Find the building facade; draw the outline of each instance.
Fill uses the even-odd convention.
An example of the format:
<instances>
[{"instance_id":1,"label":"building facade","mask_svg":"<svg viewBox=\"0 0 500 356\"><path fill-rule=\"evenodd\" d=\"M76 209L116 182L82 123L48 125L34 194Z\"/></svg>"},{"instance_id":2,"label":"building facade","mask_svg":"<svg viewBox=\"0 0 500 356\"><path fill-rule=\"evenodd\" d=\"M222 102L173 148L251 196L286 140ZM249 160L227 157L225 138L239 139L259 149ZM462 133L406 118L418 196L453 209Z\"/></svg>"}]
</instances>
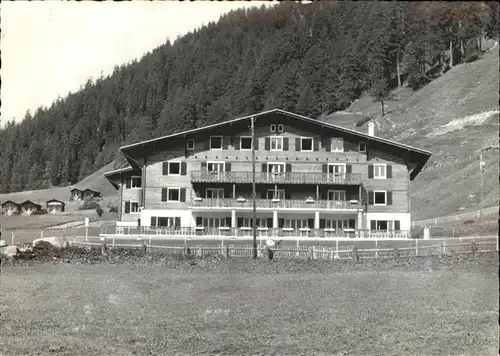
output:
<instances>
[{"instance_id":1,"label":"building facade","mask_svg":"<svg viewBox=\"0 0 500 356\"><path fill-rule=\"evenodd\" d=\"M131 166L105 175L119 191L119 226L136 226L178 229L188 227L199 231L230 230L239 234L251 233L253 221L252 179L255 166L256 198L256 226L259 231L274 231L337 236L365 231L409 231L411 222L410 205L410 181L416 177L430 156L429 152L377 137L371 132L366 134L277 109L253 115L256 139L252 141L249 116L173 135L125 146L120 149ZM252 164L252 144L255 150L255 165Z\"/></svg>"}]
</instances>

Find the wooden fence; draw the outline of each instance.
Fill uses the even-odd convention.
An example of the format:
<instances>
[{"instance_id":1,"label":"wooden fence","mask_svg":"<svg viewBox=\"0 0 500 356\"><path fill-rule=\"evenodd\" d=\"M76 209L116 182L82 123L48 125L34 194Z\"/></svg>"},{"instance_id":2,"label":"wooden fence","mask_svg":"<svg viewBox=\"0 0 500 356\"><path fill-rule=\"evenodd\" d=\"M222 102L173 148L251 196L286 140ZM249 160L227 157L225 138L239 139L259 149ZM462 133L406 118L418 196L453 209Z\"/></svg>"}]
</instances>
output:
<instances>
[{"instance_id":1,"label":"wooden fence","mask_svg":"<svg viewBox=\"0 0 500 356\"><path fill-rule=\"evenodd\" d=\"M351 249L338 249L331 246L313 246L285 244L273 249L274 257L278 259L303 258L329 260L363 260L367 259L400 258L440 256L454 254L472 254L498 251L498 245L495 241L475 240L464 242L458 239L453 244L445 241L431 245L419 246L417 242L414 247L394 248L367 248L361 249L355 246ZM188 254L200 257L212 255L221 255L225 257L238 257L251 258L254 250L251 244L230 244L222 242L218 245L191 244L163 245L156 245L145 240L127 244L108 244L103 240L99 243L74 240L71 245L94 246L101 246L103 253L109 248L139 248L145 252L162 252L168 254ZM261 258L265 256L265 245L261 242L258 247L258 256Z\"/></svg>"}]
</instances>

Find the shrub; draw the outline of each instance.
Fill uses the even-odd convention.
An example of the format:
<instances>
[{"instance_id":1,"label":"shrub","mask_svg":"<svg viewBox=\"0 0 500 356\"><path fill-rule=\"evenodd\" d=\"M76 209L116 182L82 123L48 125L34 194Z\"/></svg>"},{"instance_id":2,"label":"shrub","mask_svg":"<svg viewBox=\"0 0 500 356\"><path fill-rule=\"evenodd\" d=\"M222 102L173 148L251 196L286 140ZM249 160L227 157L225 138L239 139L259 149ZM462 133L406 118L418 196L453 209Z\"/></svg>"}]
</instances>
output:
<instances>
[{"instance_id":1,"label":"shrub","mask_svg":"<svg viewBox=\"0 0 500 356\"><path fill-rule=\"evenodd\" d=\"M102 217L103 211L103 209L98 205L96 208L96 212L99 218Z\"/></svg>"},{"instance_id":2,"label":"shrub","mask_svg":"<svg viewBox=\"0 0 500 356\"><path fill-rule=\"evenodd\" d=\"M86 200L79 208L78 206L78 210L90 210L97 209L98 206L99 208L99 204L97 202L90 200Z\"/></svg>"},{"instance_id":3,"label":"shrub","mask_svg":"<svg viewBox=\"0 0 500 356\"><path fill-rule=\"evenodd\" d=\"M47 214L47 210L43 208L39 210L35 210L31 215L42 215Z\"/></svg>"},{"instance_id":4,"label":"shrub","mask_svg":"<svg viewBox=\"0 0 500 356\"><path fill-rule=\"evenodd\" d=\"M463 224L471 224L475 222L475 220L465 220Z\"/></svg>"},{"instance_id":5,"label":"shrub","mask_svg":"<svg viewBox=\"0 0 500 356\"><path fill-rule=\"evenodd\" d=\"M112 206L109 208L109 212L112 213L117 213L118 211L118 207L114 206Z\"/></svg>"}]
</instances>

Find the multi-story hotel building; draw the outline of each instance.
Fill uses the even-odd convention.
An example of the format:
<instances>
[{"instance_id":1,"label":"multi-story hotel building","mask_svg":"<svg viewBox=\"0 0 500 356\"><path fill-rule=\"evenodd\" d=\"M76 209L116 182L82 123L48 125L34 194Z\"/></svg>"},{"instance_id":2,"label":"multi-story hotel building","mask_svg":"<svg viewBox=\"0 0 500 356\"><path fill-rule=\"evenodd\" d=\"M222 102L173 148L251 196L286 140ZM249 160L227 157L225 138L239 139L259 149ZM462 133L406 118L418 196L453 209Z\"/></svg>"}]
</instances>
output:
<instances>
[{"instance_id":1,"label":"multi-story hotel building","mask_svg":"<svg viewBox=\"0 0 500 356\"><path fill-rule=\"evenodd\" d=\"M107 173L106 177L119 191L119 219L117 226L139 226L147 228L161 228L169 232L189 229L199 234L211 234L217 231L239 236L252 234L252 144L255 144L256 226L260 233L271 231L275 234L305 234L309 236L337 236L387 232L404 234L410 230L410 181L416 177L430 157L430 152L375 136L372 123L367 134L276 109L254 115L255 141L251 138L251 116L241 118L125 146L120 149L130 163L130 167Z\"/></svg>"}]
</instances>

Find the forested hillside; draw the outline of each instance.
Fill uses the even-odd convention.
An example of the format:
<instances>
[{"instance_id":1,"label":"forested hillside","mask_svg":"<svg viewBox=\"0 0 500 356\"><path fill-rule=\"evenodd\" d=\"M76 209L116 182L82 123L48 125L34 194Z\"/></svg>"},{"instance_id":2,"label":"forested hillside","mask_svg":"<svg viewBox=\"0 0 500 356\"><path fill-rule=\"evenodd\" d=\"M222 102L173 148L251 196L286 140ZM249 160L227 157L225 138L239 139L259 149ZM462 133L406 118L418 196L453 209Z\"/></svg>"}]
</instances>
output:
<instances>
[{"instance_id":1,"label":"forested hillside","mask_svg":"<svg viewBox=\"0 0 500 356\"><path fill-rule=\"evenodd\" d=\"M456 64L474 60L481 55L483 37L498 37L498 2L319 2L306 5L286 1L274 7L235 11L223 16L220 20L180 38L173 43L168 42L147 54L139 61L116 67L112 75L87 82L78 92L56 100L49 108L40 108L33 114L28 112L19 124L9 123L0 131L0 193L73 184L112 161L118 155L118 147L127 143L225 120L229 118L277 107L313 117L343 109L365 92L383 103L392 88L405 85L415 89L427 84Z\"/></svg>"}]
</instances>

